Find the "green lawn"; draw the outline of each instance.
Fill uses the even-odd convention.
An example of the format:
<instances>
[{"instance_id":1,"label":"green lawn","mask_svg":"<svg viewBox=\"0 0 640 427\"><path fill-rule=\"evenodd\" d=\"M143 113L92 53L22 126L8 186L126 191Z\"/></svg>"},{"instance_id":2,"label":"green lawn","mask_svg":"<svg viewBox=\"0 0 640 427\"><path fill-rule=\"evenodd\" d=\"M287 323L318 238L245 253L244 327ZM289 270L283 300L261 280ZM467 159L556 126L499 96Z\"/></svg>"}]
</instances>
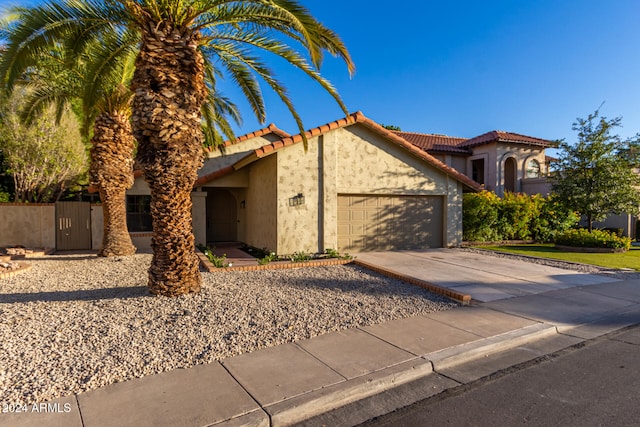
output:
<instances>
[{"instance_id":1,"label":"green lawn","mask_svg":"<svg viewBox=\"0 0 640 427\"><path fill-rule=\"evenodd\" d=\"M612 268L628 268L640 271L640 247L632 247L627 253L590 253L566 252L556 249L553 244L532 244L530 245L498 246L483 246L480 248L491 250L548 258L594 265Z\"/></svg>"}]
</instances>

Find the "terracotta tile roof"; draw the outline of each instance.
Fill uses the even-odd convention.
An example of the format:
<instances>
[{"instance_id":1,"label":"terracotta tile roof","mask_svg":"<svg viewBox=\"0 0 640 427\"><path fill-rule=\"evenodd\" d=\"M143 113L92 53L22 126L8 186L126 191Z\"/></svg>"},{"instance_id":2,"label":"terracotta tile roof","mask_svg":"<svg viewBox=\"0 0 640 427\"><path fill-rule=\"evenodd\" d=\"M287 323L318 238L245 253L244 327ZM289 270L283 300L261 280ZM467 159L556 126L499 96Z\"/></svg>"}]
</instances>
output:
<instances>
[{"instance_id":1,"label":"terracotta tile roof","mask_svg":"<svg viewBox=\"0 0 640 427\"><path fill-rule=\"evenodd\" d=\"M556 144L552 141L542 139L514 133L501 131L491 131L467 140L458 146L466 148L494 142L506 142L544 147L552 147Z\"/></svg>"},{"instance_id":2,"label":"terracotta tile roof","mask_svg":"<svg viewBox=\"0 0 640 427\"><path fill-rule=\"evenodd\" d=\"M412 144L396 134L368 118L364 116L363 112L358 111L338 120L326 124L309 130L302 134L297 134L263 146L255 150L247 156L233 165L234 169L238 169L256 160L271 154L276 151L284 147L302 142L307 139L327 133L328 131L348 126L355 123L359 123L381 135L415 155L421 158L446 174L456 179L464 184L469 188L476 191L480 191L482 189L481 185L442 162L418 147Z\"/></svg>"},{"instance_id":3,"label":"terracotta tile roof","mask_svg":"<svg viewBox=\"0 0 640 427\"><path fill-rule=\"evenodd\" d=\"M232 141L226 140L223 145L226 147L237 144L252 138L266 136L264 135L273 134L281 138L285 138L291 136L288 133L278 128L272 123L266 127L261 129L238 137ZM210 152L216 149L216 147L207 147L207 151Z\"/></svg>"},{"instance_id":4,"label":"terracotta tile roof","mask_svg":"<svg viewBox=\"0 0 640 427\"><path fill-rule=\"evenodd\" d=\"M231 173L235 170L233 166L228 166L223 168L202 176L198 178L194 184L195 188L215 179L217 179L227 175Z\"/></svg>"},{"instance_id":5,"label":"terracotta tile roof","mask_svg":"<svg viewBox=\"0 0 640 427\"><path fill-rule=\"evenodd\" d=\"M416 146L430 152L437 152L457 154L471 154L470 147L476 146L493 142L507 142L531 145L543 147L550 147L554 146L554 142L515 133L499 131L492 131L470 139L436 134L426 134L410 132L393 131L399 136Z\"/></svg>"},{"instance_id":6,"label":"terracotta tile roof","mask_svg":"<svg viewBox=\"0 0 640 427\"><path fill-rule=\"evenodd\" d=\"M416 146L426 151L453 152L459 152L462 154L472 154L469 150L458 148L458 146L466 140L466 138L454 137L436 134L427 134L410 132L396 131L392 132Z\"/></svg>"}]
</instances>

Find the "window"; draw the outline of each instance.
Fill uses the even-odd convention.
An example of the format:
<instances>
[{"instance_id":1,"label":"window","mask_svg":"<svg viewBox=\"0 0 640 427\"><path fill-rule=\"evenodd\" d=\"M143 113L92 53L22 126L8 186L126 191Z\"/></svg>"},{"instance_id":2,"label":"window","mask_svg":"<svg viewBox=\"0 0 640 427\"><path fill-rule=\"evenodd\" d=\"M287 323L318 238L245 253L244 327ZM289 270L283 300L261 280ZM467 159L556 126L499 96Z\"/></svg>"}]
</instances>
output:
<instances>
[{"instance_id":1,"label":"window","mask_svg":"<svg viewBox=\"0 0 640 427\"><path fill-rule=\"evenodd\" d=\"M145 232L152 231L152 222L150 210L150 204L151 196L132 195L126 196L127 214L127 223L129 232Z\"/></svg>"},{"instance_id":2,"label":"window","mask_svg":"<svg viewBox=\"0 0 640 427\"><path fill-rule=\"evenodd\" d=\"M529 178L536 178L541 176L541 168L540 164L537 160L533 159L532 159L527 162L526 173L526 177Z\"/></svg>"},{"instance_id":3,"label":"window","mask_svg":"<svg viewBox=\"0 0 640 427\"><path fill-rule=\"evenodd\" d=\"M482 185L485 184L484 179L484 159L474 159L476 160L472 160L472 176L471 178L478 183Z\"/></svg>"}]
</instances>

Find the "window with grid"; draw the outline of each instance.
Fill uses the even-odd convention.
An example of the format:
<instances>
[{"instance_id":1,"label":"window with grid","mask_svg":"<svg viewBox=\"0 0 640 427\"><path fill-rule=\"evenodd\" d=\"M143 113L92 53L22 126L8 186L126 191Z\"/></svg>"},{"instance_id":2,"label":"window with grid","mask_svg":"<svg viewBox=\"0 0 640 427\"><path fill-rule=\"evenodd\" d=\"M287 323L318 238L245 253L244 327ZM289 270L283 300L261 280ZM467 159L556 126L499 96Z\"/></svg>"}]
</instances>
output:
<instances>
[{"instance_id":1,"label":"window with grid","mask_svg":"<svg viewBox=\"0 0 640 427\"><path fill-rule=\"evenodd\" d=\"M150 208L150 203L151 197L147 195L127 195L127 223L129 232L148 232L152 231L152 222Z\"/></svg>"}]
</instances>

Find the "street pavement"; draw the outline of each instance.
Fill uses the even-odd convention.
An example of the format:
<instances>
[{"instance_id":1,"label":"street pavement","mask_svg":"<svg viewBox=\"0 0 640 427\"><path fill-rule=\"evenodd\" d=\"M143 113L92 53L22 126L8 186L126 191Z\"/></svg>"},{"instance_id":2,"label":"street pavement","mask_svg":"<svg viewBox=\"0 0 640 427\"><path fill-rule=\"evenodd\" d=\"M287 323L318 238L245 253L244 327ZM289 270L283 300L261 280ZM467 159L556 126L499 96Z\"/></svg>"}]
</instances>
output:
<instances>
[{"instance_id":1,"label":"street pavement","mask_svg":"<svg viewBox=\"0 0 640 427\"><path fill-rule=\"evenodd\" d=\"M640 419L640 406L638 400L640 377L640 326L634 326L587 342L583 345L563 350L547 357L523 364L410 406L365 423L363 427L443 425L467 426L472 425L486 426L497 425L511 426L524 424L538 426L637 426Z\"/></svg>"},{"instance_id":2,"label":"street pavement","mask_svg":"<svg viewBox=\"0 0 640 427\"><path fill-rule=\"evenodd\" d=\"M411 253L392 252L378 261L367 259L368 263L394 262L380 266L402 275L471 292L473 304L448 311L386 322L381 324L331 333L300 342L281 345L187 369L180 369L112 385L26 409L26 413L0 414L0 426L148 426L253 425L257 426L304 425L354 425L483 377L504 368L551 353L640 322L640 280L625 281L474 254L460 256L460 251L437 250Z\"/></svg>"}]
</instances>

